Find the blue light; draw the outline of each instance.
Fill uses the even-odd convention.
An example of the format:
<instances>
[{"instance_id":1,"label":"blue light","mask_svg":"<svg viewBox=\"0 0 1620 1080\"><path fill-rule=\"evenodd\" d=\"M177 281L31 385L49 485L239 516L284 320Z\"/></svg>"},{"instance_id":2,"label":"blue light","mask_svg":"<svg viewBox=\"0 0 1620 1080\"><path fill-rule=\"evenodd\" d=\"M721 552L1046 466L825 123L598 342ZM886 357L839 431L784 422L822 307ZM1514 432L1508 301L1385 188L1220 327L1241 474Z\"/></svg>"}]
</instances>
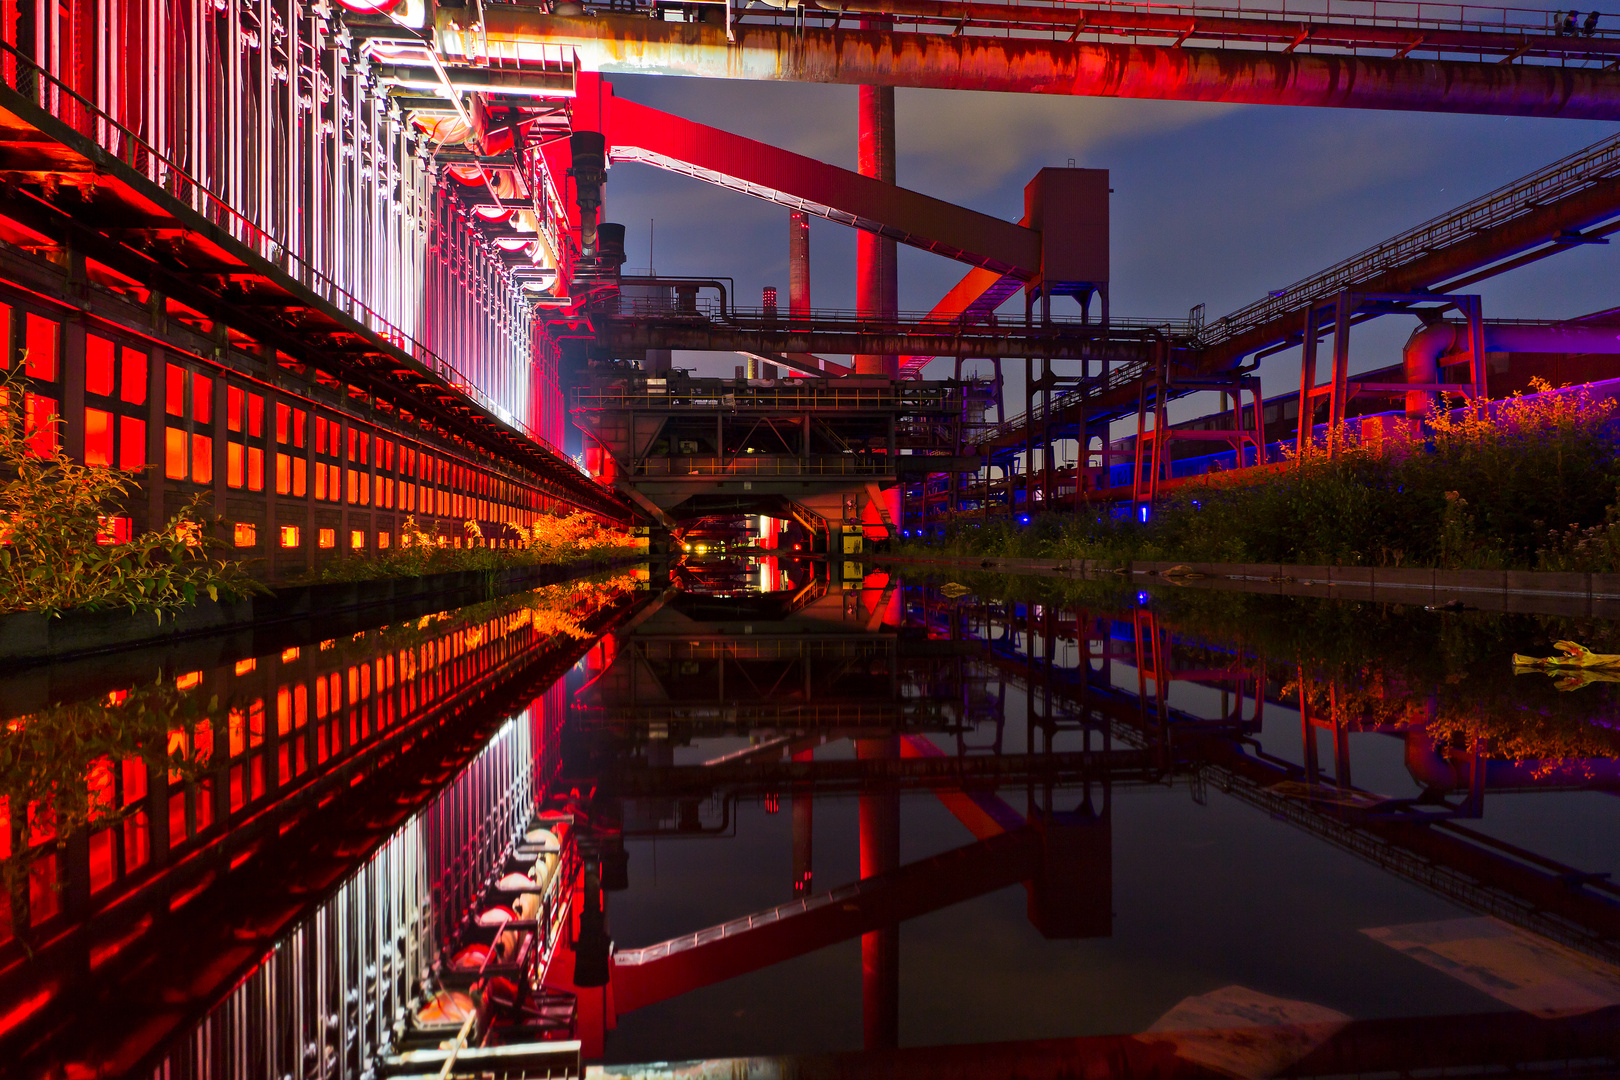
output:
<instances>
[{"instance_id":1,"label":"blue light","mask_svg":"<svg viewBox=\"0 0 1620 1080\"><path fill-rule=\"evenodd\" d=\"M1146 605L1150 599L1150 594L1145 591L1139 591L1137 594L1137 601L1139 605Z\"/></svg>"},{"instance_id":2,"label":"blue light","mask_svg":"<svg viewBox=\"0 0 1620 1080\"><path fill-rule=\"evenodd\" d=\"M1027 525L1030 521L1029 515L1019 515L1017 520L1022 525Z\"/></svg>"},{"instance_id":3,"label":"blue light","mask_svg":"<svg viewBox=\"0 0 1620 1080\"><path fill-rule=\"evenodd\" d=\"M1139 515L1141 523L1147 523L1149 516L1149 507L1145 505L1140 507Z\"/></svg>"}]
</instances>

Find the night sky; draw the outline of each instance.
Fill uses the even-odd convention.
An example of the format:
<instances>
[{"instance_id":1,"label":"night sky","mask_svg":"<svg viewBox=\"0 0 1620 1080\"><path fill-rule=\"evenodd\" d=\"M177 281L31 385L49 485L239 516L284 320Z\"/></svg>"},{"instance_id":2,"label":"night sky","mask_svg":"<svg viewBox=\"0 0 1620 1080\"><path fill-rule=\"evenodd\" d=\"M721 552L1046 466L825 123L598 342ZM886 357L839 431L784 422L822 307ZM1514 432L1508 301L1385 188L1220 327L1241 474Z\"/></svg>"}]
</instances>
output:
<instances>
[{"instance_id":1,"label":"night sky","mask_svg":"<svg viewBox=\"0 0 1620 1080\"><path fill-rule=\"evenodd\" d=\"M1067 165L1111 169L1112 307L1117 316L1178 318L1202 301L1211 320L1612 133L1617 125L1599 122L1038 96L901 89L897 92L899 184L1012 221L1022 216L1022 188L1040 167ZM787 209L641 165L619 163L609 172L607 218L627 224L628 269L649 266L649 222L654 219L652 263L662 275L733 276L741 304L757 306L763 285L776 285L786 299ZM856 163L856 88L612 75L618 95L852 169ZM1592 244L1479 285L1487 317L1562 318L1620 305L1620 251ZM851 229L812 218L812 298L816 307L854 308L855 239ZM900 309L927 311L966 269L948 259L900 247ZM1391 364L1417 321L1386 317L1357 332L1352 344L1355 370ZM1272 358L1262 370L1266 396L1298 388L1298 350ZM677 354L677 365L728 377L740 359L730 355ZM947 377L950 360L931 365L925 377ZM1053 314L1078 312L1072 301L1059 300Z\"/></svg>"}]
</instances>

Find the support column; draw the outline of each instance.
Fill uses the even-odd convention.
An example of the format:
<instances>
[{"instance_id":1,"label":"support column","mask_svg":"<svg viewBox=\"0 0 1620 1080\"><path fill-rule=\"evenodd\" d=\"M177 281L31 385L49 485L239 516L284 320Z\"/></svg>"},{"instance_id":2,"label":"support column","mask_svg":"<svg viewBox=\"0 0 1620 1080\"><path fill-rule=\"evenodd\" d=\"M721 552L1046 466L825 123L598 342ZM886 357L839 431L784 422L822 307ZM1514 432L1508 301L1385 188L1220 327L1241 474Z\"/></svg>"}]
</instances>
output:
<instances>
[{"instance_id":1,"label":"support column","mask_svg":"<svg viewBox=\"0 0 1620 1080\"><path fill-rule=\"evenodd\" d=\"M862 969L864 1049L871 1050L898 1048L899 1002L899 926L897 922L862 936ZM899 792L889 783L880 783L859 797L860 872L862 879L899 868ZM893 737L856 740L857 757L864 759L900 757L897 738Z\"/></svg>"},{"instance_id":2,"label":"support column","mask_svg":"<svg viewBox=\"0 0 1620 1080\"><path fill-rule=\"evenodd\" d=\"M790 317L796 320L809 316L811 308L809 253L809 215L803 211L791 211L790 215L789 236L789 299Z\"/></svg>"},{"instance_id":3,"label":"support column","mask_svg":"<svg viewBox=\"0 0 1620 1080\"><path fill-rule=\"evenodd\" d=\"M895 183L895 108L894 87L860 86L859 91L859 173L890 184ZM857 233L857 309L862 318L893 320L898 312L897 261L895 241L863 230ZM898 355L857 355L854 360L857 374L882 375L892 379L898 376ZM866 29L884 29L887 20L869 19L862 22Z\"/></svg>"}]
</instances>

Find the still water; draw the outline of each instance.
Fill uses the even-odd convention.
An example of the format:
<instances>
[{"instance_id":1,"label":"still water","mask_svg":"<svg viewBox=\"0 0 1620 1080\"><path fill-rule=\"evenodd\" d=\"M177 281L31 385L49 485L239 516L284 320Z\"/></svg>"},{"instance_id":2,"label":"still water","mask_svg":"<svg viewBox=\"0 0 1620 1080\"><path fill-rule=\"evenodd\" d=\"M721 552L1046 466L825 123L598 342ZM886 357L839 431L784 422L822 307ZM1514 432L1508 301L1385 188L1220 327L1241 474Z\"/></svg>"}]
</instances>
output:
<instances>
[{"instance_id":1,"label":"still water","mask_svg":"<svg viewBox=\"0 0 1620 1080\"><path fill-rule=\"evenodd\" d=\"M470 1043L578 1042L576 1058L546 1068L709 1060L688 1075L730 1075L730 1057L795 1055L804 1075L1395 1075L1421 1069L1473 1076L1520 1064L1548 1075L1612 1075L1620 1058L1619 705L1606 678L1514 672L1513 653L1547 656L1558 639L1620 653L1620 626L1599 620L1081 582L832 575L824 562L702 559L663 575L643 569L329 637L317 626L6 678L6 881L14 898L0 951L0 1057L24 1074L315 1077L411 1073L399 1053L445 1041L433 1010L459 992L482 1005Z\"/></svg>"}]
</instances>

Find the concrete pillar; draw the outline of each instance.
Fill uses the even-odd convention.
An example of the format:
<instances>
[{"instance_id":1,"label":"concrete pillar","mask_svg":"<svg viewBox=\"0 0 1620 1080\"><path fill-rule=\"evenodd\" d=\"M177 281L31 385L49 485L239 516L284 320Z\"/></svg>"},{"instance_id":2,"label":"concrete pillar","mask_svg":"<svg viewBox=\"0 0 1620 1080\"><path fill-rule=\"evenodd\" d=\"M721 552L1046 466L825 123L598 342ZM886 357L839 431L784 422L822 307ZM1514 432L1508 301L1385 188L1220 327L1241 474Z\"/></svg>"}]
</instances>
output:
<instances>
[{"instance_id":1,"label":"concrete pillar","mask_svg":"<svg viewBox=\"0 0 1620 1080\"><path fill-rule=\"evenodd\" d=\"M899 1044L899 927L897 922L862 936L863 1033L865 1050L895 1049ZM859 797L860 871L862 879L896 869L899 865L899 797L893 784L875 785ZM897 738L892 737L856 740L857 757L864 759L900 757Z\"/></svg>"},{"instance_id":2,"label":"concrete pillar","mask_svg":"<svg viewBox=\"0 0 1620 1080\"><path fill-rule=\"evenodd\" d=\"M861 86L859 90L859 173L891 184L895 182L895 103L893 87ZM862 230L857 235L857 309L864 318L894 319L898 311L897 260L895 241ZM896 377L898 373L898 355L857 355L855 359L856 373ZM864 20L867 29L881 29L886 20Z\"/></svg>"}]
</instances>

